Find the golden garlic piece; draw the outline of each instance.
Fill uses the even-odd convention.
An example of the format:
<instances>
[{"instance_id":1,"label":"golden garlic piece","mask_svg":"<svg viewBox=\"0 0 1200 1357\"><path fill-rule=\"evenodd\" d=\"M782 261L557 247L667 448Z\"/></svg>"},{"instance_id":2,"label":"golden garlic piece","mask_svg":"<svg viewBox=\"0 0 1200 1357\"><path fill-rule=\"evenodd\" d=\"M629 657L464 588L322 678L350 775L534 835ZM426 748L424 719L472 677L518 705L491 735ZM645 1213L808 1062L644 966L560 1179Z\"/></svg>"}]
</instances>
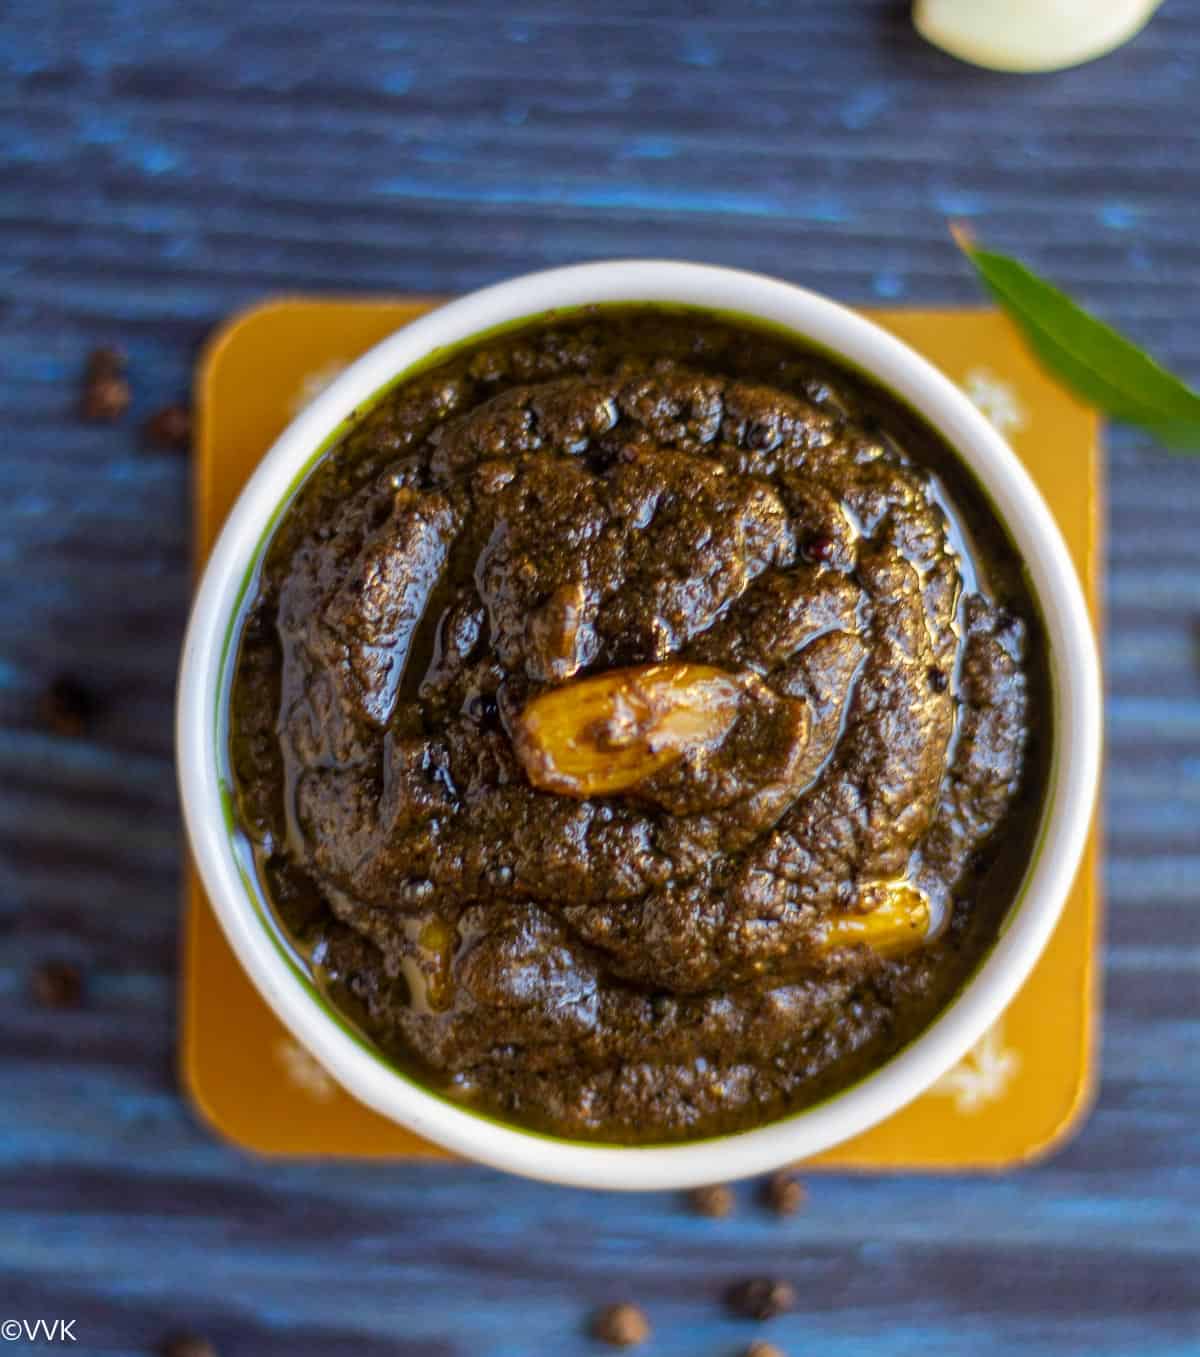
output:
<instances>
[{"instance_id":1,"label":"golden garlic piece","mask_svg":"<svg viewBox=\"0 0 1200 1357\"><path fill-rule=\"evenodd\" d=\"M821 942L822 951L863 944L885 957L901 956L922 946L927 941L932 917L929 902L921 891L907 881L878 882L862 888L857 908L835 914L828 919Z\"/></svg>"},{"instance_id":2,"label":"golden garlic piece","mask_svg":"<svg viewBox=\"0 0 1200 1357\"><path fill-rule=\"evenodd\" d=\"M716 747L736 722L742 689L732 675L710 666L686 663L665 663L613 670L551 689L531 701L518 717L512 733L515 751L534 787L577 798L612 795L631 790L692 750Z\"/></svg>"}]
</instances>

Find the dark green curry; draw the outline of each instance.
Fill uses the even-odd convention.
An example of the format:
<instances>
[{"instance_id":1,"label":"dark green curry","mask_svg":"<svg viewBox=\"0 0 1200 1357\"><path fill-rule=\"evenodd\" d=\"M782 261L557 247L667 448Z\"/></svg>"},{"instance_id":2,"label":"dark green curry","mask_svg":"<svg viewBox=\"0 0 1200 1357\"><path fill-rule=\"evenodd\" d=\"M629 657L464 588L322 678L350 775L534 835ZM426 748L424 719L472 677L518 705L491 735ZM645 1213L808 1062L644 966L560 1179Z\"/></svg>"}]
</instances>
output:
<instances>
[{"instance_id":1,"label":"dark green curry","mask_svg":"<svg viewBox=\"0 0 1200 1357\"><path fill-rule=\"evenodd\" d=\"M232 757L240 819L276 914L321 985L390 1058L465 1105L565 1136L646 1143L748 1128L827 1096L881 1063L944 1007L990 944L1031 858L1046 777L1051 715L1043 630L1011 542L961 462L928 425L874 384L788 339L697 313L626 307L549 320L463 350L390 392L315 469L276 530L241 632L232 706Z\"/></svg>"}]
</instances>

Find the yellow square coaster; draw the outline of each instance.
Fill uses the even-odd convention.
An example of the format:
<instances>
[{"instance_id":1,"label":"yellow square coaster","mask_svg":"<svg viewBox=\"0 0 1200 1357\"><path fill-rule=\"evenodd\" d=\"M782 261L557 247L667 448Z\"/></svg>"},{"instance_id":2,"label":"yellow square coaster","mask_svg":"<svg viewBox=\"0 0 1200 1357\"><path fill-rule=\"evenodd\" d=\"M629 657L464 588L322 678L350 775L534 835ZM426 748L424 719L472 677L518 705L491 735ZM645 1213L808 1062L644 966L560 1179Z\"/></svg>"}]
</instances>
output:
<instances>
[{"instance_id":1,"label":"yellow square coaster","mask_svg":"<svg viewBox=\"0 0 1200 1357\"><path fill-rule=\"evenodd\" d=\"M1026 1161L1058 1144L1084 1114L1090 1097L1098 995L1096 953L1098 937L1097 840L1095 829L1062 920L1037 968L1006 1014L967 1057L930 1091L884 1123L813 1161L825 1166L869 1170L994 1170ZM346 1094L281 1025L240 968L217 923L193 869L188 868L180 1056L186 1084L197 1107L218 1131L241 1146L267 1154L445 1158L445 1152L384 1119ZM262 455L294 414L352 359L435 304L427 299L356 300L295 298L272 302L235 317L207 348L197 375L198 436L194 466L196 564L201 566L237 494ZM1096 419L1035 367L1007 322L995 311L882 310L869 313L960 383L1008 437L1055 512L1096 616L1100 495Z\"/></svg>"}]
</instances>

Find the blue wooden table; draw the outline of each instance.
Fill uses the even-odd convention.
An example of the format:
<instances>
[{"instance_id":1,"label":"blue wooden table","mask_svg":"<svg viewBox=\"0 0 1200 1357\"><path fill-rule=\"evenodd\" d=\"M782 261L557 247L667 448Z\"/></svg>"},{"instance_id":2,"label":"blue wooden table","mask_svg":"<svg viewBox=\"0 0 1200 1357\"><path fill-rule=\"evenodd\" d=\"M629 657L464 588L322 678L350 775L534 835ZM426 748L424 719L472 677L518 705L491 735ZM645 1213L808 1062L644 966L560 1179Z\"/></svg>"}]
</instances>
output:
<instances>
[{"instance_id":1,"label":"blue wooden table","mask_svg":"<svg viewBox=\"0 0 1200 1357\"><path fill-rule=\"evenodd\" d=\"M1166 457L1147 438L1119 429L1110 436L1106 1005L1100 1102L1079 1137L1047 1163L1001 1179L813 1178L808 1209L783 1222L754 1207L749 1188L728 1221L699 1220L672 1197L607 1197L528 1184L474 1168L254 1162L214 1140L181 1099L173 1066L180 836L171 760L171 690L190 583L185 459L138 448L137 423L185 390L198 345L227 312L266 294L297 290L454 292L535 267L607 255L657 253L765 269L854 301L974 302L978 293L946 239L946 217L966 218L990 244L1022 253L1194 379L1200 379L1200 13L1190 0L1170 0L1142 37L1100 63L1050 77L1008 78L967 69L918 42L898 0L658 3L383 3L379 0L5 0L0 18L0 1317L75 1318L76 1352L144 1355L179 1327L207 1333L225 1357L574 1357L599 1351L582 1330L591 1306L632 1297L649 1311L662 1357L734 1357L756 1334L719 1307L727 1283L760 1271L784 1275L798 1287L799 1310L766 1333L787 1354L1182 1356L1200 1347L1200 463ZM119 425L85 425L74 417L75 387L88 349L109 342L128 349L134 407ZM38 727L39 693L61 671L83 676L101 704L88 736L71 741ZM49 957L76 961L88 982L83 1007L55 1012L30 1002L30 975Z\"/></svg>"}]
</instances>

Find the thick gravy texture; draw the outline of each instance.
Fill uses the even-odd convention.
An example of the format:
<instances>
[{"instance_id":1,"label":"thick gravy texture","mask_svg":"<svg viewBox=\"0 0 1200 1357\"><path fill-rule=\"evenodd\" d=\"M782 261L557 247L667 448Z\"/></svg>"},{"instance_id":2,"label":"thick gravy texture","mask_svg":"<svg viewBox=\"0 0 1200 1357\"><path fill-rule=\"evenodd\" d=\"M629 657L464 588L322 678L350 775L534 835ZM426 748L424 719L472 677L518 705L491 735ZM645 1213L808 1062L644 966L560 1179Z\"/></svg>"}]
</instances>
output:
<instances>
[{"instance_id":1,"label":"thick gravy texture","mask_svg":"<svg viewBox=\"0 0 1200 1357\"><path fill-rule=\"evenodd\" d=\"M982 956L1029 863L1046 774L1050 717L1043 631L1011 543L957 457L924 422L873 384L787 339L698 313L622 307L555 319L467 348L388 393L319 464L277 528L243 625L232 700L232 759L240 817L272 906L317 980L389 1057L463 1104L562 1135L644 1144L749 1127L824 1097L876 1066L936 1015Z\"/></svg>"}]
</instances>

